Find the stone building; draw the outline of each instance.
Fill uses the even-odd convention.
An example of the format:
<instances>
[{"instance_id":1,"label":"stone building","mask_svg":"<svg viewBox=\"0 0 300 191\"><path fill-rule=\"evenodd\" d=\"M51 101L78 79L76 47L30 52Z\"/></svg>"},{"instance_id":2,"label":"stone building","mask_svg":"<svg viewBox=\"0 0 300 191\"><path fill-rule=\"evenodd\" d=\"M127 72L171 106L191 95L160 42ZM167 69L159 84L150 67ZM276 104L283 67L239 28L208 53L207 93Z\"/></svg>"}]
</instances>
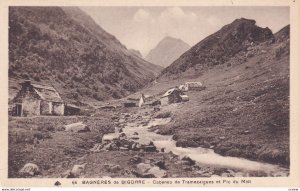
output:
<instances>
[{"instance_id":1,"label":"stone building","mask_svg":"<svg viewBox=\"0 0 300 191\"><path fill-rule=\"evenodd\" d=\"M37 84L33 84L28 80L21 83L21 88L19 92L18 92L13 100L13 104L14 104L13 108L12 115L18 116L22 116L26 117L26 116L49 115L64 115L64 103L57 91L53 87L49 86L41 85Z\"/></svg>"}]
</instances>

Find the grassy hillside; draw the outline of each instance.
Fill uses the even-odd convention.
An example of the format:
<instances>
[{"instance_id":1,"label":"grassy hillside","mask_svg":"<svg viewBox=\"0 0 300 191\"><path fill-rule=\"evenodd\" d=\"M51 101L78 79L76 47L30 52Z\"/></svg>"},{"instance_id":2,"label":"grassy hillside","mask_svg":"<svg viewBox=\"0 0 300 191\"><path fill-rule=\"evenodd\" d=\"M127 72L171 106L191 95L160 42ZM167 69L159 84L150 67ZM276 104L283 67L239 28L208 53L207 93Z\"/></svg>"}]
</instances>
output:
<instances>
[{"instance_id":1,"label":"grassy hillside","mask_svg":"<svg viewBox=\"0 0 300 191\"><path fill-rule=\"evenodd\" d=\"M207 37L195 45L189 50L182 55L168 67L162 71L161 77L165 77L173 79L176 78L180 78L183 76L198 76L211 68L225 63L233 57L237 55L241 52L246 50L250 46L254 44L258 44L262 42L272 42L274 39L274 37L271 30L267 28L263 29L255 25L255 21L242 18L241 19L237 19L231 23L223 27L215 33Z\"/></svg>"},{"instance_id":2,"label":"grassy hillside","mask_svg":"<svg viewBox=\"0 0 300 191\"><path fill-rule=\"evenodd\" d=\"M78 8L74 7L10 7L9 12L9 77L11 81L11 86L18 88L16 83L27 78L39 83L52 84L62 95L65 100L102 100L122 97L138 90L155 78L161 68L145 61L141 58L133 54L113 36L108 33L95 23L91 18Z\"/></svg>"},{"instance_id":3,"label":"grassy hillside","mask_svg":"<svg viewBox=\"0 0 300 191\"><path fill-rule=\"evenodd\" d=\"M157 127L162 134L174 134L174 138L177 142L178 146L190 146L195 147L200 146L213 148L217 153L230 156L239 156L256 160L289 165L289 60L289 25L274 35L273 43L254 43L233 56L227 57L227 61L222 64L211 67L204 72L199 74L184 72L185 75L189 74L192 76L178 78L171 80L165 77L159 79L144 91L146 94L159 94L171 87L182 84L186 81L202 81L206 87L205 90L198 92L191 91L187 93L191 101L179 105L165 108L163 112L172 112L173 122L165 127Z\"/></svg>"}]
</instances>

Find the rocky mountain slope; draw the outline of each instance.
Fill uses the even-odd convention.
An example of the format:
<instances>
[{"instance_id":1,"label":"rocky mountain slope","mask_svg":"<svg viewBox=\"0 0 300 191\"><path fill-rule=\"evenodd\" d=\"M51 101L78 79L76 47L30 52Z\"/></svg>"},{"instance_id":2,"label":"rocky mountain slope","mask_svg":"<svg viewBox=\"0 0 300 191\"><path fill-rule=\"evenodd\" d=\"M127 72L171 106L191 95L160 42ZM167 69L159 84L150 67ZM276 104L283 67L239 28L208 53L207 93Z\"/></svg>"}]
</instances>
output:
<instances>
[{"instance_id":1,"label":"rocky mountain slope","mask_svg":"<svg viewBox=\"0 0 300 191\"><path fill-rule=\"evenodd\" d=\"M190 48L190 46L186 43L181 40L182 39L178 39L171 37L166 37L160 41L155 48L151 50L147 56L144 58L148 61L155 64L163 67L167 67L168 66L178 58L182 54Z\"/></svg>"},{"instance_id":2,"label":"rocky mountain slope","mask_svg":"<svg viewBox=\"0 0 300 191\"><path fill-rule=\"evenodd\" d=\"M249 46L263 42L270 43L274 41L274 36L271 30L267 28L261 28L255 25L255 21L242 18L241 19L237 19L230 24L224 26L220 30L204 39L191 48L190 50L186 52L178 59L165 69L162 72L162 76L171 76L176 78L184 75L187 76L199 75L206 70L217 65L226 63L229 59L233 57L239 53L246 50Z\"/></svg>"},{"instance_id":3,"label":"rocky mountain slope","mask_svg":"<svg viewBox=\"0 0 300 191\"><path fill-rule=\"evenodd\" d=\"M30 79L38 83L42 83L54 86L61 93L63 98L67 100L103 100L113 98L119 98L136 91L154 79L162 68L152 64L135 55L119 42L116 38L105 31L98 25L85 13L78 8L74 7L10 7L9 12L9 76L11 89L10 94L18 89L17 82L26 79Z\"/></svg>"},{"instance_id":4,"label":"rocky mountain slope","mask_svg":"<svg viewBox=\"0 0 300 191\"><path fill-rule=\"evenodd\" d=\"M131 52L137 56L141 58L143 58L143 57L139 50L131 49L130 50Z\"/></svg>"}]
</instances>

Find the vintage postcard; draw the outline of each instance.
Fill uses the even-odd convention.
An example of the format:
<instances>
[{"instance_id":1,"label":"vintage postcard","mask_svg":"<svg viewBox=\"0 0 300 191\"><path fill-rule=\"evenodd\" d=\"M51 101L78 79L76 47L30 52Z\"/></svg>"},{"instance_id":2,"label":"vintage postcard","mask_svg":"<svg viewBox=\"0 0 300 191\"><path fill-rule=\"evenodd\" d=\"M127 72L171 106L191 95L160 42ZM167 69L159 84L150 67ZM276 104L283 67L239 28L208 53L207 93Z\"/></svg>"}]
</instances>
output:
<instances>
[{"instance_id":1,"label":"vintage postcard","mask_svg":"<svg viewBox=\"0 0 300 191\"><path fill-rule=\"evenodd\" d=\"M300 173L299 150L300 143L299 118L299 24L300 2L295 0L253 1L144 1L32 1L1 1L1 111L1 176L0 183L2 187L105 187L138 186L207 187L281 187L296 188L300 186Z\"/></svg>"}]
</instances>

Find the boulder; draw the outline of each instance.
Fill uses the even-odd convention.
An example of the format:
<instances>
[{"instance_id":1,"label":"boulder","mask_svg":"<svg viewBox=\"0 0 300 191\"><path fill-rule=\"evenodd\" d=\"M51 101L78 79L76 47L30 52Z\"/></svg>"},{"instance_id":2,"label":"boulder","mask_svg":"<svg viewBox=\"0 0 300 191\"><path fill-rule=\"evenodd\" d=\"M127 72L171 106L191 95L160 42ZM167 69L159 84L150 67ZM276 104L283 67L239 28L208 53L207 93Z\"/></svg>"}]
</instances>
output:
<instances>
[{"instance_id":1,"label":"boulder","mask_svg":"<svg viewBox=\"0 0 300 191\"><path fill-rule=\"evenodd\" d=\"M146 178L160 178L167 177L167 175L166 171L161 169L157 166L152 167L150 164L140 163L137 166L137 171L133 172L137 177Z\"/></svg>"},{"instance_id":2,"label":"boulder","mask_svg":"<svg viewBox=\"0 0 300 191\"><path fill-rule=\"evenodd\" d=\"M70 176L73 176L71 177L67 177L70 178L77 178L84 173L85 169L87 163L85 163L81 165L74 165L71 171L70 172Z\"/></svg>"},{"instance_id":3,"label":"boulder","mask_svg":"<svg viewBox=\"0 0 300 191\"><path fill-rule=\"evenodd\" d=\"M74 123L67 125L64 126L65 130L66 131L79 133L82 132L89 132L91 131L89 127L81 122L77 122L79 123Z\"/></svg>"},{"instance_id":4,"label":"boulder","mask_svg":"<svg viewBox=\"0 0 300 191\"><path fill-rule=\"evenodd\" d=\"M110 165L108 169L108 171L112 173L116 173L120 171L121 169L120 165Z\"/></svg>"},{"instance_id":5,"label":"boulder","mask_svg":"<svg viewBox=\"0 0 300 191\"><path fill-rule=\"evenodd\" d=\"M39 174L40 174L40 170L38 166L36 164L30 163L26 163L28 164L25 164L21 170L19 172L20 175L23 176L33 176Z\"/></svg>"},{"instance_id":6,"label":"boulder","mask_svg":"<svg viewBox=\"0 0 300 191\"><path fill-rule=\"evenodd\" d=\"M102 149L103 150L109 150L110 146L112 143L107 143L109 144L102 144L104 145Z\"/></svg>"},{"instance_id":7,"label":"boulder","mask_svg":"<svg viewBox=\"0 0 300 191\"><path fill-rule=\"evenodd\" d=\"M119 147L119 150L122 151L127 151L130 150L126 147Z\"/></svg>"},{"instance_id":8,"label":"boulder","mask_svg":"<svg viewBox=\"0 0 300 191\"><path fill-rule=\"evenodd\" d=\"M119 123L125 123L127 121L124 119L119 119Z\"/></svg>"},{"instance_id":9,"label":"boulder","mask_svg":"<svg viewBox=\"0 0 300 191\"><path fill-rule=\"evenodd\" d=\"M111 143L109 149L111 151L117 151L119 149L117 145L115 143Z\"/></svg>"},{"instance_id":10,"label":"boulder","mask_svg":"<svg viewBox=\"0 0 300 191\"><path fill-rule=\"evenodd\" d=\"M142 146L138 143L133 143L130 148L132 149L130 150L139 150L141 147Z\"/></svg>"},{"instance_id":11,"label":"boulder","mask_svg":"<svg viewBox=\"0 0 300 191\"><path fill-rule=\"evenodd\" d=\"M135 174L138 176L136 177L140 177L145 178L143 177L147 176L147 173L152 166L150 164L140 163L137 165L137 170Z\"/></svg>"},{"instance_id":12,"label":"boulder","mask_svg":"<svg viewBox=\"0 0 300 191\"><path fill-rule=\"evenodd\" d=\"M153 145L145 145L147 146L143 146L143 150L146 152L156 152L156 147Z\"/></svg>"},{"instance_id":13,"label":"boulder","mask_svg":"<svg viewBox=\"0 0 300 191\"><path fill-rule=\"evenodd\" d=\"M148 170L148 174L152 175L156 178L162 178L167 177L167 175L166 171L159 168L160 167L154 166L156 167L153 167Z\"/></svg>"}]
</instances>

